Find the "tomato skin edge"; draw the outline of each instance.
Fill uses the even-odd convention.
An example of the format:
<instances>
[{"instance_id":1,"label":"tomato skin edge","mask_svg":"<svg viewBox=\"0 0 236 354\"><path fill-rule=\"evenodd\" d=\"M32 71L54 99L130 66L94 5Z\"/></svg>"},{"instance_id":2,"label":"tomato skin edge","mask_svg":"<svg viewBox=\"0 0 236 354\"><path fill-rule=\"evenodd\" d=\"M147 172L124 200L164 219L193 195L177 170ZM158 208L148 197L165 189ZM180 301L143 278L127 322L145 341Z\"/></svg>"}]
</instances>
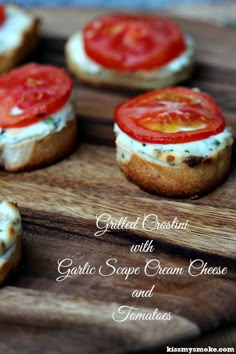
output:
<instances>
[{"instance_id":1,"label":"tomato skin edge","mask_svg":"<svg viewBox=\"0 0 236 354\"><path fill-rule=\"evenodd\" d=\"M148 132L141 128L129 123L129 118L119 118L120 112L121 109L130 102L136 102L150 95L171 90L171 91L175 90L178 92L193 92L194 96L198 94L194 91L184 87L177 87L171 88L160 89L146 93L140 95L129 99L121 103L115 107L114 112L114 118L115 122L123 133L127 134L129 137L142 143L157 144L161 144L165 145L170 144L179 144L193 142L203 140L220 133L224 130L226 125L225 118L213 98L206 93L202 92L199 95L208 101L212 104L214 109L217 116L218 124L214 127L207 129L209 130L203 129L194 130L190 132L184 131L173 133L165 133L150 131Z\"/></svg>"},{"instance_id":2,"label":"tomato skin edge","mask_svg":"<svg viewBox=\"0 0 236 354\"><path fill-rule=\"evenodd\" d=\"M161 16L129 14L117 13L112 13L108 15L97 17L85 26L83 30L83 34L84 48L87 55L98 64L107 69L115 70L124 72L144 70L149 70L160 69L160 68L176 58L186 49L186 45L183 33L178 25L173 21ZM95 22L106 20L115 17L119 17L125 21L141 18L139 19L145 23L149 18L150 22L156 21L161 21L165 23L167 28L173 27L172 28L173 33L164 41L165 45L164 48L162 42L162 49L155 50L153 56L149 53L147 53L147 58L140 61L135 62L133 57L132 63L126 61L125 56L121 56L118 60L115 54L107 53L104 47L101 52L99 43L92 43L92 39L87 39L86 33L91 31ZM153 32L149 28L149 34Z\"/></svg>"}]
</instances>

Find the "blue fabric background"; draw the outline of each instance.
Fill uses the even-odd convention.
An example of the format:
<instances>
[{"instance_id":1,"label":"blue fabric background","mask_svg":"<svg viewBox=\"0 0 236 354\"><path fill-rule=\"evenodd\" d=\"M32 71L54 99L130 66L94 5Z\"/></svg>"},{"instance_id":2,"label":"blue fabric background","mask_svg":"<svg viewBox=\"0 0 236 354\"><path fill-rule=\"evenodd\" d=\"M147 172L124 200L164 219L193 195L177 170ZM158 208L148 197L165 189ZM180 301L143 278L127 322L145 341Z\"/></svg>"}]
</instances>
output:
<instances>
[{"instance_id":1,"label":"blue fabric background","mask_svg":"<svg viewBox=\"0 0 236 354\"><path fill-rule=\"evenodd\" d=\"M144 9L154 9L163 8L171 6L171 7L180 4L193 4L197 5L209 3L219 3L230 2L230 0L26 0L20 0L8 1L4 0L0 2L1 3L6 3L13 2L20 5L29 6L44 6L48 7L59 6L72 6L97 7L117 8Z\"/></svg>"}]
</instances>

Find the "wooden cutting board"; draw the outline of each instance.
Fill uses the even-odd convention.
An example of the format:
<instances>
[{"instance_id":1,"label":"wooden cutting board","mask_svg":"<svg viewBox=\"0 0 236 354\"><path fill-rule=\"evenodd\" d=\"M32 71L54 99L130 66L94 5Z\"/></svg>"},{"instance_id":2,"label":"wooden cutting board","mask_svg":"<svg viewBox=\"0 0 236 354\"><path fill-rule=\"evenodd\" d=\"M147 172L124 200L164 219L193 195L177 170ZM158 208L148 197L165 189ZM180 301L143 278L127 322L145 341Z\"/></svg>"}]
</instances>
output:
<instances>
[{"instance_id":1,"label":"wooden cutting board","mask_svg":"<svg viewBox=\"0 0 236 354\"><path fill-rule=\"evenodd\" d=\"M112 130L112 112L115 105L136 92L94 89L76 83L77 109L80 131L80 142L77 150L69 157L53 166L29 173L9 174L1 171L0 197L17 202L23 215L23 259L18 275L0 290L0 353L9 353L123 353L143 349L147 353L148 348L181 343L184 339L195 337L202 333L233 323L236 319L236 270L235 266L236 246L236 180L235 153L230 176L224 184L208 195L196 200L173 200L150 195L127 181L117 166L115 159L114 138ZM226 115L229 123L236 129L236 63L235 30L209 24L178 19L183 29L195 38L197 46L197 64L195 73L188 86L200 87L213 95ZM78 10L39 10L35 12L43 18L41 40L37 51L32 59L39 62L55 64L64 66L63 48L66 36L76 30L101 11ZM150 214L156 215L160 221L171 221L176 217L182 221L189 220L189 228L182 230L144 230L139 222L137 230L113 230L97 238L96 216L108 213L114 221L126 216L131 222ZM93 275L80 274L59 282L55 280L59 276L57 261L67 258L71 258L74 267L88 263L97 270L111 258L116 259L119 267L140 267L140 274L130 276L126 281L122 275L103 276L97 272ZM112 316L122 306L134 306L142 313L153 312L156 308L163 312L172 312L172 321L142 320L113 321ZM228 267L227 275L206 275L193 277L187 272L190 260L201 259L210 267ZM184 275L157 275L151 278L144 274L144 265L151 259L159 261L162 267L184 268ZM147 240L153 240L154 252L131 252L132 245L140 245ZM154 286L152 297L131 297L134 289L149 290Z\"/></svg>"}]
</instances>

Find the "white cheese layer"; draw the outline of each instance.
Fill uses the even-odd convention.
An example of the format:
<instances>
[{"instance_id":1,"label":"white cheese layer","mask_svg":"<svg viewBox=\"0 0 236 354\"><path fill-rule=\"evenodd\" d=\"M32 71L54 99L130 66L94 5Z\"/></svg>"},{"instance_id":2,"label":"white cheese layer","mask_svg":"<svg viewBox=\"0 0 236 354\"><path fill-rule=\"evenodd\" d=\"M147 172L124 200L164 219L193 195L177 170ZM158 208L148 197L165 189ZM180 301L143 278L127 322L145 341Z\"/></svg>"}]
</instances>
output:
<instances>
[{"instance_id":1,"label":"white cheese layer","mask_svg":"<svg viewBox=\"0 0 236 354\"><path fill-rule=\"evenodd\" d=\"M149 79L155 79L158 74L158 78L163 79L171 73L175 73L177 71L181 68L186 67L193 61L194 53L194 46L192 38L190 36L186 36L186 50L179 56L160 68L156 69L147 70L125 71L126 72L119 71L119 75L124 75L131 74L138 78ZM111 73L115 73L115 70L111 70L101 66L89 57L86 53L84 48L83 35L81 31L72 35L69 39L67 46L67 50L70 55L72 62L76 65L83 71L92 74L97 74L102 71L106 70Z\"/></svg>"},{"instance_id":2,"label":"white cheese layer","mask_svg":"<svg viewBox=\"0 0 236 354\"><path fill-rule=\"evenodd\" d=\"M233 138L231 130L227 128L222 132L205 139L192 142L173 144L150 144L137 141L126 134L115 124L114 129L116 136L116 144L120 152L120 156L117 157L122 161L128 162L132 156L132 154L136 154L143 158L153 162L176 166L182 164L184 159L189 156L211 157L218 152L226 147L233 144ZM175 159L169 162L167 160L167 156L173 156Z\"/></svg>"},{"instance_id":3,"label":"white cheese layer","mask_svg":"<svg viewBox=\"0 0 236 354\"><path fill-rule=\"evenodd\" d=\"M6 19L0 27L0 54L8 51L18 47L22 44L23 33L29 29L32 25L34 20L31 15L22 9L16 6L12 5L6 5Z\"/></svg>"},{"instance_id":4,"label":"white cheese layer","mask_svg":"<svg viewBox=\"0 0 236 354\"><path fill-rule=\"evenodd\" d=\"M20 128L16 128L0 129L0 146L1 150L5 145L15 144L24 141L28 139L34 139L43 137L54 132L60 131L64 128L68 121L74 119L74 110L72 102L72 98L70 98L66 104L60 110L55 113L32 125ZM12 111L13 115L21 112L18 107L14 107Z\"/></svg>"}]
</instances>

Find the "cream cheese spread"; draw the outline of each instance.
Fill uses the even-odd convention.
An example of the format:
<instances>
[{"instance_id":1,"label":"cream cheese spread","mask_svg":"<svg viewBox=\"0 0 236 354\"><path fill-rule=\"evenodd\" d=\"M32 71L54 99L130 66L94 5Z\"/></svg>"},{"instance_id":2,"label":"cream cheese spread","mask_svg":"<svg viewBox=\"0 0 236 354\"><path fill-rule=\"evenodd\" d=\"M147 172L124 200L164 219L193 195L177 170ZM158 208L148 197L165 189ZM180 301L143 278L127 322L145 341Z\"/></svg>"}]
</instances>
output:
<instances>
[{"instance_id":1,"label":"cream cheese spread","mask_svg":"<svg viewBox=\"0 0 236 354\"><path fill-rule=\"evenodd\" d=\"M53 114L34 124L25 127L19 128L12 128L4 129L0 128L0 145L1 149L4 145L14 144L25 140L30 139L40 138L45 136L54 132L58 132L64 128L68 121L74 119L74 111L72 101L72 97L67 101L67 102L60 110ZM13 107L12 113L17 115L22 111L17 107Z\"/></svg>"},{"instance_id":2,"label":"cream cheese spread","mask_svg":"<svg viewBox=\"0 0 236 354\"><path fill-rule=\"evenodd\" d=\"M223 132L209 137L208 138L192 142L173 144L153 144L140 142L132 138L119 129L118 124L115 124L114 129L116 136L116 143L120 155L118 159L128 162L132 155L132 154L136 154L143 158L153 162L177 166L182 163L185 158L192 155L207 158L212 156L226 147L233 144L233 136L230 128L225 128ZM173 156L175 160L167 160L167 156Z\"/></svg>"}]
</instances>

